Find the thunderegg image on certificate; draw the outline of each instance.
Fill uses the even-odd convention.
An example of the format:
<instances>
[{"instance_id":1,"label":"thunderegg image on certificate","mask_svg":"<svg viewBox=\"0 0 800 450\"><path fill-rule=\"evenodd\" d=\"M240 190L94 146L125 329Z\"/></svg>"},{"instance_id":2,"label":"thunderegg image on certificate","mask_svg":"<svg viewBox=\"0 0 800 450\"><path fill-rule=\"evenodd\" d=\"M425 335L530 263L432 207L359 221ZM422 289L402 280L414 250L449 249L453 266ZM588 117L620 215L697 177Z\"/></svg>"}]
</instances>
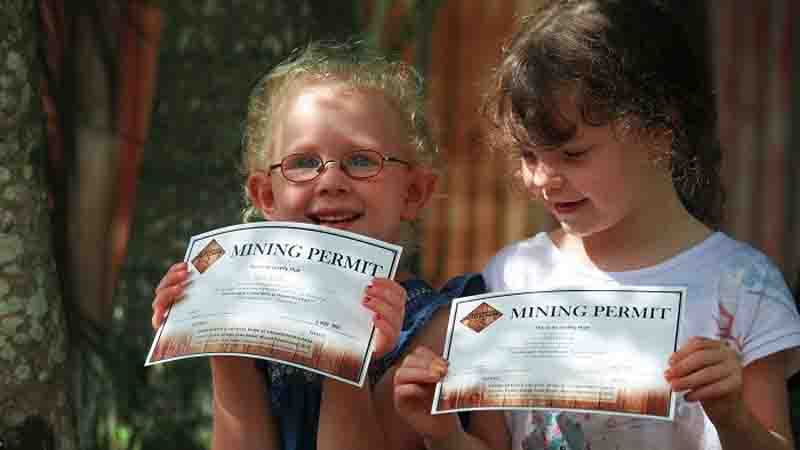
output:
<instances>
[{"instance_id":1,"label":"thunderegg image on certificate","mask_svg":"<svg viewBox=\"0 0 800 450\"><path fill-rule=\"evenodd\" d=\"M145 363L149 365L191 357L214 355L235 355L272 360L316 372L356 386L363 385L372 352L374 329L371 312L361 304L365 288L373 277L393 278L400 259L401 247L353 233L313 225L279 222L261 222L225 227L195 236L190 239L185 259L189 263L190 279L183 298L172 306L157 333Z\"/></svg>"},{"instance_id":2,"label":"thunderegg image on certificate","mask_svg":"<svg viewBox=\"0 0 800 450\"><path fill-rule=\"evenodd\" d=\"M621 287L611 289L591 290L517 291L487 294L456 299L452 303L443 357L449 361L448 374L436 387L432 409L433 414L468 410L515 409L565 410L625 415L673 420L675 397L663 374L667 368L669 356L676 350L679 323L686 289L670 287Z\"/></svg>"}]
</instances>

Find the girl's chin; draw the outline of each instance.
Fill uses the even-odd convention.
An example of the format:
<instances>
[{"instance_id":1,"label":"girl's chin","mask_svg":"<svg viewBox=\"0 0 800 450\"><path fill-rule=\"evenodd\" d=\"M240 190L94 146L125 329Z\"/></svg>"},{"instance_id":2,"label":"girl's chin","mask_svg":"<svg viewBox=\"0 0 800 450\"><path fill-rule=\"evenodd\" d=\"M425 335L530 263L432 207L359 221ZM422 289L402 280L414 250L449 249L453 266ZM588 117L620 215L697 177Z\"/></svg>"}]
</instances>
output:
<instances>
[{"instance_id":1,"label":"girl's chin","mask_svg":"<svg viewBox=\"0 0 800 450\"><path fill-rule=\"evenodd\" d=\"M573 237L580 238L585 238L593 234L597 230L593 227L588 226L573 221L565 220L559 220L559 224L562 230L567 234Z\"/></svg>"}]
</instances>

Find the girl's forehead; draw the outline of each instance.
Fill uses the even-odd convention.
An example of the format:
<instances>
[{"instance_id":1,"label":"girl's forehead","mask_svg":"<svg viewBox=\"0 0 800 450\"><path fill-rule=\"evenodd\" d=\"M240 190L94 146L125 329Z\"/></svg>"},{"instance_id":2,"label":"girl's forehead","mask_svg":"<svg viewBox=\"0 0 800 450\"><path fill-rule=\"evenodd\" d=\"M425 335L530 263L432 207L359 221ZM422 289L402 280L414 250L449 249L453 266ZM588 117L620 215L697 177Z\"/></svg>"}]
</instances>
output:
<instances>
[{"instance_id":1,"label":"girl's forehead","mask_svg":"<svg viewBox=\"0 0 800 450\"><path fill-rule=\"evenodd\" d=\"M275 149L284 152L295 142L308 142L321 146L326 143L318 140L339 138L343 141L351 140L368 145L372 141L377 145L384 144L396 146L400 142L408 141L405 123L402 116L380 90L354 87L346 83L327 81L307 84L288 93L277 113L273 131L273 143L277 145Z\"/></svg>"},{"instance_id":2,"label":"girl's forehead","mask_svg":"<svg viewBox=\"0 0 800 450\"><path fill-rule=\"evenodd\" d=\"M385 92L377 88L371 88L354 85L344 81L336 80L316 80L301 84L290 91L287 95L285 100L286 104L309 108L315 102L320 102L330 107L335 104L344 105L356 104L362 107L367 104L376 109L387 109L384 115L392 108ZM390 111L394 113L398 111Z\"/></svg>"}]
</instances>

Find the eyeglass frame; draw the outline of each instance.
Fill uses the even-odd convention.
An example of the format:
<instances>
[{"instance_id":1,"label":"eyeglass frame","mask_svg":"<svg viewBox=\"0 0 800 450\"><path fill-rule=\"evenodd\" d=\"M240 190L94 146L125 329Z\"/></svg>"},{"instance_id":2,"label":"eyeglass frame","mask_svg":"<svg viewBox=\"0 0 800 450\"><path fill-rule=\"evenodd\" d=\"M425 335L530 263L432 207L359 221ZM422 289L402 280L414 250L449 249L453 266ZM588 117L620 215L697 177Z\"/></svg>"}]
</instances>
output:
<instances>
[{"instance_id":1,"label":"eyeglass frame","mask_svg":"<svg viewBox=\"0 0 800 450\"><path fill-rule=\"evenodd\" d=\"M316 180L327 170L328 164L336 162L344 174L350 178L356 180L363 180L372 178L380 174L384 167L386 162L394 162L403 164L407 167L414 165L409 161L386 155L378 151L369 149L360 149L347 152L338 159L323 159L321 155L315 152L299 152L286 155L280 162L269 165L267 173L270 177L274 170L280 168L281 175L290 183L299 184L307 183ZM320 165L316 168L316 175L312 178L305 180L297 181L287 177L284 171L283 164L287 159L298 155L313 155L316 159L320 161ZM363 153L365 152L372 153L379 156L380 166L374 174L367 176L360 177L352 175L345 166L341 164L341 160L355 153Z\"/></svg>"}]
</instances>

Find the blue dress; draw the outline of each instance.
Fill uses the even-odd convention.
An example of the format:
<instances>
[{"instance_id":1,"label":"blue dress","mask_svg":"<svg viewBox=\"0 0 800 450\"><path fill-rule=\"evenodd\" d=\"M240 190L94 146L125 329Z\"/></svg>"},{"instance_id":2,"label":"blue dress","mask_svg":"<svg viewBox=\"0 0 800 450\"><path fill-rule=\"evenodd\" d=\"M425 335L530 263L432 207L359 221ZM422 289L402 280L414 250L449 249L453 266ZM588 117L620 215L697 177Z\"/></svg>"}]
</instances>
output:
<instances>
[{"instance_id":1,"label":"blue dress","mask_svg":"<svg viewBox=\"0 0 800 450\"><path fill-rule=\"evenodd\" d=\"M312 372L273 362L261 360L256 364L263 371L269 386L268 399L271 403L273 414L279 426L282 450L315 450L319 419L322 385L322 376ZM372 365L369 370L369 381L373 386L388 369L403 355L413 337L431 318L440 307L448 305L453 298L478 294L485 292L485 285L480 274L468 274L451 279L438 292L421 279L412 279L399 283L407 290L407 299L405 316L397 347ZM466 427L467 415L461 415L461 419Z\"/></svg>"}]
</instances>

